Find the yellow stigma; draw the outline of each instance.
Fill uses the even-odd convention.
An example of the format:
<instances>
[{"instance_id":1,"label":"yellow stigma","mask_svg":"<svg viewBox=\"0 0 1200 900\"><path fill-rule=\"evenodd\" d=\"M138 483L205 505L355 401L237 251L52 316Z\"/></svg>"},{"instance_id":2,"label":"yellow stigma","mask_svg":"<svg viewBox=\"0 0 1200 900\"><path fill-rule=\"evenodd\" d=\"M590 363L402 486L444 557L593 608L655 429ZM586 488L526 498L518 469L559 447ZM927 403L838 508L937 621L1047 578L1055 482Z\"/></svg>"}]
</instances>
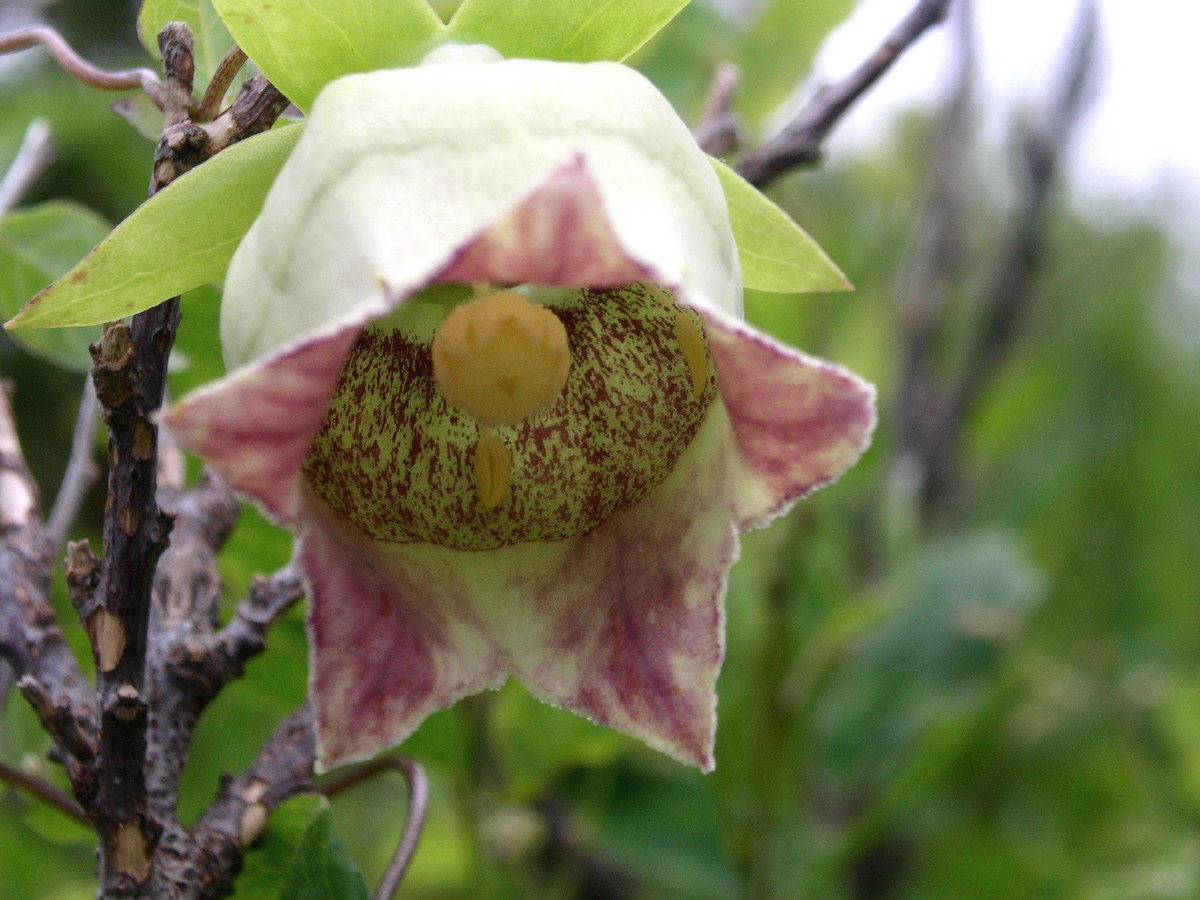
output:
<instances>
[{"instance_id":1,"label":"yellow stigma","mask_svg":"<svg viewBox=\"0 0 1200 900\"><path fill-rule=\"evenodd\" d=\"M552 311L532 303L514 291L501 291L483 296L454 308L433 337L432 352L434 376L445 401L469 413L481 426L514 425L553 405L565 387L569 366L569 350L565 328Z\"/></svg>"}]
</instances>

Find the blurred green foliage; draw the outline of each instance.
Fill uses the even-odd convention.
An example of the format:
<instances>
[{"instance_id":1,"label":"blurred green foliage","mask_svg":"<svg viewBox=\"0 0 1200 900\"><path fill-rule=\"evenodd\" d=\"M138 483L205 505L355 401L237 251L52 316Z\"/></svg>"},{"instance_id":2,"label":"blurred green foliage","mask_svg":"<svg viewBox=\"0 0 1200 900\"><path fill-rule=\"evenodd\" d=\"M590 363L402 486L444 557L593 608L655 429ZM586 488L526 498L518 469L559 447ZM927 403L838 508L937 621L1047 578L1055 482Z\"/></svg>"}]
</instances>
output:
<instances>
[{"instance_id":1,"label":"blurred green foliage","mask_svg":"<svg viewBox=\"0 0 1200 900\"><path fill-rule=\"evenodd\" d=\"M1162 225L1117 209L1102 226L1055 205L1019 336L969 411L957 461L960 473L947 514L929 517L898 453L896 426L904 335L899 274L911 270L928 162L928 124L915 118L874 154L787 179L773 192L858 286L855 295L748 296L748 318L786 342L846 364L880 385L881 429L864 463L771 528L747 538L729 590L727 660L721 681L717 773L702 777L619 735L533 701L515 684L434 715L404 747L431 775L430 822L401 895L416 900L551 898L670 900L1056 898L1178 900L1200 896L1200 469L1198 356L1162 334L1162 305L1173 301L1170 243ZM144 198L151 146L106 109L110 99L69 83L46 64L0 82L0 168L35 115L51 119L60 156L25 203L67 198L116 221ZM772 0L757 25L732 21L696 2L634 59L693 120L715 64L733 57L747 67L746 113L756 122L813 53L815 35L764 41L765 22L834 21L848 4ZM225 771L242 770L275 723L304 697L306 653L299 611L274 629L271 646L205 715L189 763L182 810L197 816ZM7 900L91 898L92 842L87 830L9 788L0 788L0 895ZM49 501L63 466L81 381L0 338L0 373L14 381L24 448ZM963 330L994 267L1006 220L996 192L983 186L1005 168L993 157L974 173L952 307L937 337L947 379L961 363ZM404 784L391 773L336 798L331 815L342 844L372 885L386 865L404 818ZM289 538L249 510L223 558L231 605L256 571L272 571L289 557ZM185 299L181 351L191 362L172 376L176 396L218 374L215 290ZM109 64L144 64L127 8L123 29L81 27L87 15L108 23L110 5L59 3L69 35L86 54ZM0 758L63 784L31 712L14 696L0 721ZM289 827L302 836L324 827L323 812L306 806ZM98 497L78 533L95 535ZM65 601L59 607L74 641L79 630ZM271 866L269 842L248 865Z\"/></svg>"}]
</instances>

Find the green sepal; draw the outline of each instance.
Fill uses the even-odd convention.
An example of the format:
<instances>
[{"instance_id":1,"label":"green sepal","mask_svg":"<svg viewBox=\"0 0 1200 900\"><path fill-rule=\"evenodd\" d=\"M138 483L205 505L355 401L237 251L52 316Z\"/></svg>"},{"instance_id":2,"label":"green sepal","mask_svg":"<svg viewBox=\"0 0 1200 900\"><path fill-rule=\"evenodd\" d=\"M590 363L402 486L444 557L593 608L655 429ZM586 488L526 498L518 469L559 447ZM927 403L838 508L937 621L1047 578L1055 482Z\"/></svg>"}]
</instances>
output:
<instances>
[{"instance_id":1,"label":"green sepal","mask_svg":"<svg viewBox=\"0 0 1200 900\"><path fill-rule=\"evenodd\" d=\"M304 0L274 0L269 5L255 0L213 0L214 5L240 46L269 80L305 113L324 84L346 74L414 64L434 45L445 27L425 0L341 0L336 4Z\"/></svg>"},{"instance_id":2,"label":"green sepal","mask_svg":"<svg viewBox=\"0 0 1200 900\"><path fill-rule=\"evenodd\" d=\"M602 60L623 60L644 44L664 26L687 4L688 0L572 0L568 4L558 0L466 0L450 21L449 36L456 41L489 44L507 58L530 58L582 62Z\"/></svg>"},{"instance_id":3,"label":"green sepal","mask_svg":"<svg viewBox=\"0 0 1200 900\"><path fill-rule=\"evenodd\" d=\"M52 201L38 206L15 211L0 221L0 317L7 318L17 312L30 295L67 271L73 263L106 235L110 229L108 223L94 212L76 204L63 201ZM13 339L31 353L68 370L82 372L89 371L91 360L88 345L100 336L95 327L13 333Z\"/></svg>"},{"instance_id":4,"label":"green sepal","mask_svg":"<svg viewBox=\"0 0 1200 900\"><path fill-rule=\"evenodd\" d=\"M826 292L850 290L853 286L814 240L778 206L721 161L710 157L709 161L718 175L728 203L731 225L738 248L743 283L746 288L777 293Z\"/></svg>"},{"instance_id":5,"label":"green sepal","mask_svg":"<svg viewBox=\"0 0 1200 900\"><path fill-rule=\"evenodd\" d=\"M6 327L60 327L98 324L141 312L170 297L223 276L235 248L259 212L267 192L301 132L301 125L292 125L252 137L230 147L169 185L133 212L67 274L33 298Z\"/></svg>"}]
</instances>

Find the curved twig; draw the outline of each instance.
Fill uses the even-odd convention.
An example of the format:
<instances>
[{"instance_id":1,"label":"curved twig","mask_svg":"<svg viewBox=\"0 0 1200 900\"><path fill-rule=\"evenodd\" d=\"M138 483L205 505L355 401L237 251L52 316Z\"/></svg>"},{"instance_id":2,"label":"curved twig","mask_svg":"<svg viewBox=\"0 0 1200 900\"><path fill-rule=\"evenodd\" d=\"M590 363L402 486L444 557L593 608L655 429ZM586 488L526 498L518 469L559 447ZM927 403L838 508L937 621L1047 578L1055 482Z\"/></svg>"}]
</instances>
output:
<instances>
[{"instance_id":1,"label":"curved twig","mask_svg":"<svg viewBox=\"0 0 1200 900\"><path fill-rule=\"evenodd\" d=\"M407 871L419 842L424 825L428 802L428 784L423 768L413 759L397 754L391 754L361 765L319 787L322 794L331 797L389 768L401 772L406 782L409 795L408 812L400 840L388 866L376 887L372 900L392 900Z\"/></svg>"},{"instance_id":2,"label":"curved twig","mask_svg":"<svg viewBox=\"0 0 1200 900\"><path fill-rule=\"evenodd\" d=\"M57 31L47 26L39 25L16 30L0 36L0 53L22 50L38 44L44 45L62 69L79 81L90 86L107 90L131 90L142 89L159 108L164 108L164 86L154 71L144 68L111 72L95 67L77 54Z\"/></svg>"}]
</instances>

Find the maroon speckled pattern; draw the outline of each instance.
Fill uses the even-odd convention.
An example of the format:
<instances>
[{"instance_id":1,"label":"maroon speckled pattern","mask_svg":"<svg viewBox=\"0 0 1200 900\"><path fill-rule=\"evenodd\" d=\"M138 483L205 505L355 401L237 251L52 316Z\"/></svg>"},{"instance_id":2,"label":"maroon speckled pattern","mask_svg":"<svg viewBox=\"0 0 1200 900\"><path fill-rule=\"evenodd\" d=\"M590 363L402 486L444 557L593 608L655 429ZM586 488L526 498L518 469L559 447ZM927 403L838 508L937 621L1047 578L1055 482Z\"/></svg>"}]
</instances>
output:
<instances>
[{"instance_id":1,"label":"maroon speckled pattern","mask_svg":"<svg viewBox=\"0 0 1200 900\"><path fill-rule=\"evenodd\" d=\"M365 330L345 364L329 412L304 466L309 485L333 508L381 541L425 541L464 550L489 549L518 542L556 540L587 532L619 509L633 505L664 479L694 435L717 390L712 373L701 396L694 396L690 373L674 332L675 313L643 285L630 285L620 290L579 292L554 308L568 335L572 363L566 387L556 405L522 424L495 429L512 455L511 481L499 505L489 509L479 500L473 465L478 428L467 414L445 403L433 377L428 342L417 343L402 331Z\"/></svg>"}]
</instances>

